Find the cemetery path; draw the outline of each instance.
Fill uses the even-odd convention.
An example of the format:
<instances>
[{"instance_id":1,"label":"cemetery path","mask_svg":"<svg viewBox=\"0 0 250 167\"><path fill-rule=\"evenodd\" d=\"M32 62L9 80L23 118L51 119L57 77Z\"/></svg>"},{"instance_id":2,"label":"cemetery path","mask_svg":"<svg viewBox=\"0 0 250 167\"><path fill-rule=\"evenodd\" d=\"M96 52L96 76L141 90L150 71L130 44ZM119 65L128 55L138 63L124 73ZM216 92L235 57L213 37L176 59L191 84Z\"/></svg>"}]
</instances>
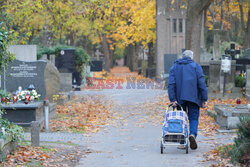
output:
<instances>
[{"instance_id":1,"label":"cemetery path","mask_svg":"<svg viewBox=\"0 0 250 167\"><path fill-rule=\"evenodd\" d=\"M114 99L113 108L115 112L115 124L111 124L104 127L102 130L95 134L84 135L84 144L89 150L80 161L77 167L126 167L159 167L168 166L175 167L187 166L185 167L209 166L211 162L204 161L203 153L207 152L216 145L225 144L232 141L232 135L228 134L224 135L218 134L215 136L206 137L200 134L197 139L199 146L197 150L191 150L186 155L184 150L179 150L174 146L167 147L164 154L160 154L160 150L161 130L162 126L160 123L165 110L156 107L158 105L151 106L146 104L157 101L157 97L165 94L168 92L161 90L151 90L143 89L145 90L134 89L132 90L116 90L88 91L78 92L77 95L86 94L103 94Z\"/></svg>"}]
</instances>

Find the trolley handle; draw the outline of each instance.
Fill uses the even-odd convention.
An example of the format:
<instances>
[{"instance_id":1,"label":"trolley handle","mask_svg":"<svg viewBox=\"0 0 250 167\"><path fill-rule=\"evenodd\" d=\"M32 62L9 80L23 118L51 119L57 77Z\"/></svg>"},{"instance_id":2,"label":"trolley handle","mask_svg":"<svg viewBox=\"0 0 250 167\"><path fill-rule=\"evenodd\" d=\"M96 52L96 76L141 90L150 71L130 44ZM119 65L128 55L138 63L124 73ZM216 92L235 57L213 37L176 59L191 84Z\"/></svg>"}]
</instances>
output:
<instances>
[{"instance_id":1,"label":"trolley handle","mask_svg":"<svg viewBox=\"0 0 250 167\"><path fill-rule=\"evenodd\" d=\"M167 110L167 112L169 108L172 107L174 110L176 106L173 106L173 103L172 103L168 105ZM181 108L182 111L184 111L182 106L180 104L176 103L177 106Z\"/></svg>"}]
</instances>

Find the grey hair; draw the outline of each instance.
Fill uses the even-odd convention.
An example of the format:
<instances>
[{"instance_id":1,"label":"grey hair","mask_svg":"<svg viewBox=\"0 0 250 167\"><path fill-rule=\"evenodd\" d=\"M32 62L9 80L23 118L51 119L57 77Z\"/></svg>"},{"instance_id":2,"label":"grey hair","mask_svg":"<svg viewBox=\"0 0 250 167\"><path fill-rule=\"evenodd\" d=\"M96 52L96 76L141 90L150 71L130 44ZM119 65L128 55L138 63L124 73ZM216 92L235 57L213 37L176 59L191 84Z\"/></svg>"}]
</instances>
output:
<instances>
[{"instance_id":1,"label":"grey hair","mask_svg":"<svg viewBox=\"0 0 250 167\"><path fill-rule=\"evenodd\" d=\"M182 57L191 57L189 58L193 59L193 51L189 50L185 50L182 54Z\"/></svg>"}]
</instances>

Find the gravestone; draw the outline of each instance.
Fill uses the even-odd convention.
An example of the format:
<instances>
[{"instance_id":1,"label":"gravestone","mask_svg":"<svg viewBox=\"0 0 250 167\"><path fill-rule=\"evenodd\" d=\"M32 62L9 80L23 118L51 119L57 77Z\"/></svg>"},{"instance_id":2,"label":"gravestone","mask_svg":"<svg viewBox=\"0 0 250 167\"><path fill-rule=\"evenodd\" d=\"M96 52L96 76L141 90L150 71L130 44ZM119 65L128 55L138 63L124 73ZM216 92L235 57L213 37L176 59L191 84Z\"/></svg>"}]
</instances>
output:
<instances>
[{"instance_id":1,"label":"gravestone","mask_svg":"<svg viewBox=\"0 0 250 167\"><path fill-rule=\"evenodd\" d=\"M17 60L26 61L36 61L37 59L37 46L35 45L9 45L8 47L8 51L13 54L15 55Z\"/></svg>"},{"instance_id":2,"label":"gravestone","mask_svg":"<svg viewBox=\"0 0 250 167\"><path fill-rule=\"evenodd\" d=\"M5 72L5 76L6 77L2 76L1 84L1 88L4 89L4 88L9 92L15 92L17 91L19 86L21 86L23 90L28 89L29 85L33 84L37 92L41 95L40 100L42 100L43 101L46 96L46 89L44 79L44 73L46 65L46 61L39 60L39 61L28 62L16 60L12 61L14 62L9 63L8 68ZM6 79L4 81L3 77L4 78Z\"/></svg>"},{"instance_id":3,"label":"gravestone","mask_svg":"<svg viewBox=\"0 0 250 167\"><path fill-rule=\"evenodd\" d=\"M90 71L92 72L96 72L104 70L103 69L103 61L99 60L94 60L90 62Z\"/></svg>"},{"instance_id":4,"label":"gravestone","mask_svg":"<svg viewBox=\"0 0 250 167\"><path fill-rule=\"evenodd\" d=\"M177 59L177 54L164 54L164 72L165 74L169 74L169 71L171 67L172 67L174 63Z\"/></svg>"},{"instance_id":5,"label":"gravestone","mask_svg":"<svg viewBox=\"0 0 250 167\"><path fill-rule=\"evenodd\" d=\"M211 54L202 49L201 53L200 54L200 64L203 65L209 65L209 61L210 61L212 57Z\"/></svg>"},{"instance_id":6,"label":"gravestone","mask_svg":"<svg viewBox=\"0 0 250 167\"><path fill-rule=\"evenodd\" d=\"M80 86L81 84L81 79L80 74L81 73L77 72L76 65L76 60L75 49L71 48L65 48L67 49L62 49L59 56L57 56L55 60L55 64L57 68L60 73L71 73L72 75L72 85L75 85L73 84Z\"/></svg>"},{"instance_id":7,"label":"gravestone","mask_svg":"<svg viewBox=\"0 0 250 167\"><path fill-rule=\"evenodd\" d=\"M47 62L47 64L45 69L44 78L46 87L47 97L49 101L53 101L53 95L58 95L60 90L60 74L56 67L55 66L54 61L53 63L53 58L55 58L55 55L50 55L50 62L47 58L47 56L46 54L42 56L40 60L43 60Z\"/></svg>"},{"instance_id":8,"label":"gravestone","mask_svg":"<svg viewBox=\"0 0 250 167\"><path fill-rule=\"evenodd\" d=\"M246 49L245 52L244 57L248 59L250 59L250 48Z\"/></svg>"},{"instance_id":9,"label":"gravestone","mask_svg":"<svg viewBox=\"0 0 250 167\"><path fill-rule=\"evenodd\" d=\"M218 93L218 92L222 91L223 87L223 85L222 87L224 81L222 72L221 71L221 60L212 60L208 63L210 63L209 72L209 91L214 93ZM232 91L235 86L234 80L236 68L236 61L234 60L232 60L231 65L231 72L226 78L226 84L225 91L228 92L232 92Z\"/></svg>"},{"instance_id":10,"label":"gravestone","mask_svg":"<svg viewBox=\"0 0 250 167\"><path fill-rule=\"evenodd\" d=\"M60 91L67 92L72 90L72 73L60 73Z\"/></svg>"},{"instance_id":11,"label":"gravestone","mask_svg":"<svg viewBox=\"0 0 250 167\"><path fill-rule=\"evenodd\" d=\"M53 101L53 95L58 95L60 90L60 74L56 67L49 61L47 61L47 64L45 69L44 78L46 87L47 97L50 100L48 101Z\"/></svg>"},{"instance_id":12,"label":"gravestone","mask_svg":"<svg viewBox=\"0 0 250 167\"><path fill-rule=\"evenodd\" d=\"M56 57L55 63L57 68L58 68L59 72L64 73L73 73L75 70L75 49L62 49L59 56Z\"/></svg>"}]
</instances>

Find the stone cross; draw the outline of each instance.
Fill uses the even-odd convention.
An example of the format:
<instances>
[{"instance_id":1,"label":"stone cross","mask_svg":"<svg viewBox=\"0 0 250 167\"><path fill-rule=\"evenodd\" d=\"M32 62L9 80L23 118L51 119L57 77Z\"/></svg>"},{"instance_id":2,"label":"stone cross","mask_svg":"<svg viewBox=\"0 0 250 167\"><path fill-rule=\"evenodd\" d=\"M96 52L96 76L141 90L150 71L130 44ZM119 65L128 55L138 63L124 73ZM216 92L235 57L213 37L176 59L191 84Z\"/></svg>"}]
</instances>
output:
<instances>
[{"instance_id":1,"label":"stone cross","mask_svg":"<svg viewBox=\"0 0 250 167\"><path fill-rule=\"evenodd\" d=\"M103 55L99 50L98 48L95 53L96 57L97 55L97 60L99 60L101 55Z\"/></svg>"},{"instance_id":2,"label":"stone cross","mask_svg":"<svg viewBox=\"0 0 250 167\"><path fill-rule=\"evenodd\" d=\"M220 56L220 51L219 46L220 48L220 35L219 31L221 30L213 30L214 34L213 39L213 59L215 60L219 60Z\"/></svg>"},{"instance_id":3,"label":"stone cross","mask_svg":"<svg viewBox=\"0 0 250 167\"><path fill-rule=\"evenodd\" d=\"M220 39L221 35L222 35L227 31L220 29L220 24L217 22L215 22L214 25L214 29L212 30L213 34L213 60L219 60L221 58L220 51Z\"/></svg>"},{"instance_id":4,"label":"stone cross","mask_svg":"<svg viewBox=\"0 0 250 167\"><path fill-rule=\"evenodd\" d=\"M226 55L229 55L227 54L231 55L232 59L235 59L235 55L238 54L242 53L239 51L241 50L235 50L235 44L232 43L230 46L230 50L226 49L225 52Z\"/></svg>"}]
</instances>

